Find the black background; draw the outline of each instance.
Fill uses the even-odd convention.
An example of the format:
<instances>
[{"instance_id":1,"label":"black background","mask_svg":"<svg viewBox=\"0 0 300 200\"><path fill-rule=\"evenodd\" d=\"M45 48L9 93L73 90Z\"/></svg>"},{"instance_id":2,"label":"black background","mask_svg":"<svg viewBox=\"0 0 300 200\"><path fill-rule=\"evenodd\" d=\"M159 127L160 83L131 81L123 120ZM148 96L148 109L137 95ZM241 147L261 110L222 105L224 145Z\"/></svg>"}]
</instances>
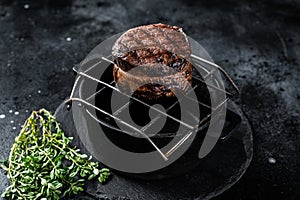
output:
<instances>
[{"instance_id":1,"label":"black background","mask_svg":"<svg viewBox=\"0 0 300 200\"><path fill-rule=\"evenodd\" d=\"M10 146L22 123L28 116L30 111L44 107L54 112L57 107L69 94L74 81L72 67L79 62L99 43L110 36L138 25L160 22L183 27L185 32L204 46L216 62L228 72L241 89L241 95L236 99L251 123L254 133L254 155L252 163L243 178L232 188L215 199L300 199L300 153L299 148L300 112L300 68L299 64L300 50L300 2L291 0L285 1L278 0L268 1L188 1L184 0L172 1L143 0L139 1L91 1L77 0L19 1L1 0L0 7L0 114L6 114L5 118L0 120L0 159L8 156ZM6 177L0 172L0 183L1 189L8 183ZM17 116L8 110L21 112ZM268 158L273 158L277 161L271 164ZM66 40L70 37L71 41Z\"/></svg>"}]
</instances>

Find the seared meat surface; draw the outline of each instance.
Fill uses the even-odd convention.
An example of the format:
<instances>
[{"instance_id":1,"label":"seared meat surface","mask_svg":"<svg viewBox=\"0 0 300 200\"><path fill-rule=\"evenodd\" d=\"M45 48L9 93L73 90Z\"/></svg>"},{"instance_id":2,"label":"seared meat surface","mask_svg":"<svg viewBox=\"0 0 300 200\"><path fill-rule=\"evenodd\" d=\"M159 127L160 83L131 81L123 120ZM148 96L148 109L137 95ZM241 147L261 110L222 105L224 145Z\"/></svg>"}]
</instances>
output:
<instances>
[{"instance_id":1,"label":"seared meat surface","mask_svg":"<svg viewBox=\"0 0 300 200\"><path fill-rule=\"evenodd\" d=\"M170 97L175 95L171 90L172 87L177 87L184 91L188 89L187 84L191 84L192 76L192 65L190 61L190 57L191 51L187 36L183 33L182 29L176 26L172 26L163 24L153 24L137 27L129 30L122 34L115 43L112 49L112 53L115 60L114 73L114 78L117 84L120 89L133 89L135 97L151 100L154 100L163 97ZM145 81L149 79L148 83L136 89L135 86L141 80ZM163 80L163 79L167 80L166 86L165 84L150 83L154 80ZM145 67L140 70L134 70L133 74L129 71L136 67ZM122 81L119 81L122 76Z\"/></svg>"}]
</instances>

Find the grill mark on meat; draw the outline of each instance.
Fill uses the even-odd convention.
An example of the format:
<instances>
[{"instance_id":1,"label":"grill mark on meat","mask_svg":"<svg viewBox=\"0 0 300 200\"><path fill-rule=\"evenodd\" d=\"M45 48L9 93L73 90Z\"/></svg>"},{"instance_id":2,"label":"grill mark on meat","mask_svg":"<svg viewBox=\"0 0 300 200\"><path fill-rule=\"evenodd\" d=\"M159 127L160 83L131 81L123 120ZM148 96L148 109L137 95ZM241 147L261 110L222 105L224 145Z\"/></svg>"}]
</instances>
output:
<instances>
[{"instance_id":1,"label":"grill mark on meat","mask_svg":"<svg viewBox=\"0 0 300 200\"><path fill-rule=\"evenodd\" d=\"M123 48L126 49L127 52L129 50L127 46L126 47L125 43L119 43L117 44L122 46L123 47L118 49L117 52L119 54L123 53L122 52L122 48ZM123 49L123 51L124 51L124 50Z\"/></svg>"},{"instance_id":2,"label":"grill mark on meat","mask_svg":"<svg viewBox=\"0 0 300 200\"><path fill-rule=\"evenodd\" d=\"M113 47L113 54L116 58L116 66L114 66L114 77L119 87L130 87L132 81L138 81L127 77L126 71L138 66L144 66L152 68L156 70L162 69L156 65L160 63L171 68L176 70L178 74L174 74L174 80L170 82L178 82L176 87L182 88L184 90L188 88L182 79L183 78L191 84L192 74L191 75L192 66L190 62L186 59L190 59L190 47L186 36L181 29L178 27L160 24L153 24L132 29L126 32L118 39ZM137 97L144 97L150 100L157 99L165 96L169 97L174 96L174 93L168 88L163 85L154 84L154 83L152 84L146 84L138 89L133 93ZM118 84L118 80L123 76L126 76L122 79L123 85ZM140 80L148 74L141 74ZM127 83L123 81L124 79L128 79ZM174 35L174 31L177 31ZM181 79L179 74L181 74ZM127 86L123 84L128 84Z\"/></svg>"},{"instance_id":3,"label":"grill mark on meat","mask_svg":"<svg viewBox=\"0 0 300 200\"><path fill-rule=\"evenodd\" d=\"M145 38L148 36L150 35L147 33L148 32L143 29L139 29L140 32L144 33L144 35ZM144 42L140 41L138 42L142 42L142 45L145 46Z\"/></svg>"},{"instance_id":4,"label":"grill mark on meat","mask_svg":"<svg viewBox=\"0 0 300 200\"><path fill-rule=\"evenodd\" d=\"M145 47L149 46L149 42L150 42L150 46L164 46L164 49L168 50L168 46L170 45L174 45L175 46L171 49L174 50L180 50L180 53L183 54L185 53L180 49L183 49L179 46L187 46L182 44L186 41L184 33L174 33L179 36L171 38L169 36L170 33L175 34L173 33L175 32L172 33L172 28L170 31L170 26L156 26L159 27L164 27L162 28L153 28L152 26L148 27L144 27L139 29L134 29L125 33L125 38L123 37L121 42L117 43L124 47L124 43L129 43L126 46L125 50L127 50L129 45L130 46L134 46L133 47L137 45L137 43L142 44L144 48ZM151 38L153 40L151 41L147 40L147 38ZM120 52L122 52L122 48L119 48ZM164 38L168 41L165 41L161 38ZM141 41L140 38L145 39ZM169 42L169 45L165 44ZM156 43L155 45L155 41L157 41ZM176 30L178 29L177 27ZM143 34L140 33L145 33Z\"/></svg>"},{"instance_id":5,"label":"grill mark on meat","mask_svg":"<svg viewBox=\"0 0 300 200\"><path fill-rule=\"evenodd\" d=\"M164 34L166 33L162 30L164 29L157 29L161 34L162 35L168 39L170 43L171 41L173 45L174 44L172 40L169 38L168 34ZM165 50L167 50L166 48ZM176 46L176 43L175 44ZM178 47L178 46L177 45L177 47Z\"/></svg>"},{"instance_id":6,"label":"grill mark on meat","mask_svg":"<svg viewBox=\"0 0 300 200\"><path fill-rule=\"evenodd\" d=\"M171 42L172 45L175 45L175 48L179 50L182 49L179 47L181 46L177 44L182 43L182 40L180 40L179 39L179 38L170 38L169 36L170 35L166 33L162 30L164 29L158 29L158 31L160 31L164 37L165 37L169 40L169 44ZM180 37L184 37L185 39L185 35L181 34L183 35L180 35ZM183 52L181 52L178 54L182 53L182 55L184 55ZM184 38L180 38L180 39L183 39Z\"/></svg>"}]
</instances>

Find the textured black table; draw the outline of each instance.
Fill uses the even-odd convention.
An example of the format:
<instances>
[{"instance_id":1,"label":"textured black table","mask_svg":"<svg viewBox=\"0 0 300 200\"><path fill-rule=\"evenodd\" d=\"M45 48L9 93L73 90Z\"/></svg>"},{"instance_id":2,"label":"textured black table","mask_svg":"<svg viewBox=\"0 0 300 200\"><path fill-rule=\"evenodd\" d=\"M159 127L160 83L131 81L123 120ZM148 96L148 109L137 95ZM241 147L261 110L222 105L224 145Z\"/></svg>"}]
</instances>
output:
<instances>
[{"instance_id":1,"label":"textured black table","mask_svg":"<svg viewBox=\"0 0 300 200\"><path fill-rule=\"evenodd\" d=\"M300 199L300 152L299 148L300 140L300 87L300 68L299 64L300 48L300 3L290 0L283 2L278 0L253 2L254 1L227 1L221 4L214 0L204 3L182 0L174 2L162 1L126 1L122 3L114 1L67 1L59 0L37 1L17 1L1 0L0 5L0 140L0 160L8 155L10 146L18 132L21 124L28 116L30 111L44 107L53 111L69 94L74 78L71 68L85 57L90 50L105 38L137 25L159 22L182 26L188 35L200 42L212 56L215 61L230 73L241 89L241 95L237 101L251 122L254 133L254 155L252 163L245 175L235 186L216 199ZM8 183L6 177L0 172L0 189Z\"/></svg>"}]
</instances>

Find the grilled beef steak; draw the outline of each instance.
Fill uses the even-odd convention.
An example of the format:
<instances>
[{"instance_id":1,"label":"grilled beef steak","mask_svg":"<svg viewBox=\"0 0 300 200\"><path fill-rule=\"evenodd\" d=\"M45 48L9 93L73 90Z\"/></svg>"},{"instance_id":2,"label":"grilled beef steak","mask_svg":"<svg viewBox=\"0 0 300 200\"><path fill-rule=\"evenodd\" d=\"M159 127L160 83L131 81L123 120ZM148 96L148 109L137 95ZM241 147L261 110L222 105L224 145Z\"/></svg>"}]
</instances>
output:
<instances>
[{"instance_id":1,"label":"grilled beef steak","mask_svg":"<svg viewBox=\"0 0 300 200\"><path fill-rule=\"evenodd\" d=\"M133 96L144 99L155 100L164 97L171 97L175 96L170 88L175 87L180 88L181 91L186 91L192 80L192 65L190 61L190 57L191 51L187 36L183 33L182 29L176 26L172 26L163 24L153 24L137 27L126 31L115 43L112 49L112 54L115 60L113 75L118 87L125 90L127 89L135 91ZM141 81L148 83L137 88L134 87ZM139 67L144 70L131 70L137 67ZM163 80L166 84L157 84L158 82ZM170 69L169 72L166 68Z\"/></svg>"}]
</instances>

